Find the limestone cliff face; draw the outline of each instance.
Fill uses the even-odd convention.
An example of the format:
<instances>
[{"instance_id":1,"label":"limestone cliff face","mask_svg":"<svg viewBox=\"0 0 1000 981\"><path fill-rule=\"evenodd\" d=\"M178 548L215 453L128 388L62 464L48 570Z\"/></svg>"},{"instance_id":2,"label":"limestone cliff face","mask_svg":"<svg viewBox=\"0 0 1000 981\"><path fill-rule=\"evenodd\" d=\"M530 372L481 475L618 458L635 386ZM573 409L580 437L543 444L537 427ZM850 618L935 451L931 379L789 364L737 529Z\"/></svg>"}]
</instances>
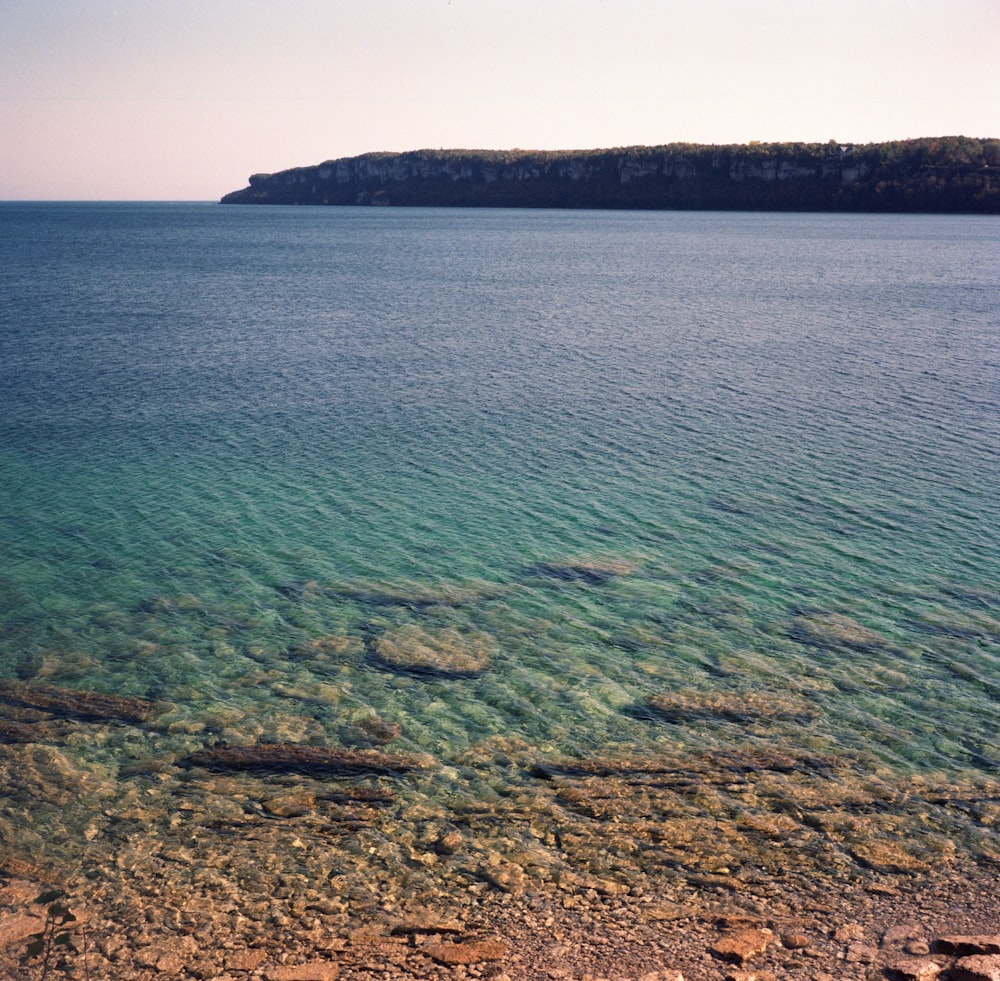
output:
<instances>
[{"instance_id":1,"label":"limestone cliff face","mask_svg":"<svg viewBox=\"0 0 1000 981\"><path fill-rule=\"evenodd\" d=\"M270 174L253 174L247 188L224 196L223 204L359 204L518 207L664 208L759 210L914 211L1000 213L1000 141L951 137L859 146L830 144L753 144L745 146L702 146L686 144L591 151L415 151L404 153L373 153Z\"/></svg>"}]
</instances>

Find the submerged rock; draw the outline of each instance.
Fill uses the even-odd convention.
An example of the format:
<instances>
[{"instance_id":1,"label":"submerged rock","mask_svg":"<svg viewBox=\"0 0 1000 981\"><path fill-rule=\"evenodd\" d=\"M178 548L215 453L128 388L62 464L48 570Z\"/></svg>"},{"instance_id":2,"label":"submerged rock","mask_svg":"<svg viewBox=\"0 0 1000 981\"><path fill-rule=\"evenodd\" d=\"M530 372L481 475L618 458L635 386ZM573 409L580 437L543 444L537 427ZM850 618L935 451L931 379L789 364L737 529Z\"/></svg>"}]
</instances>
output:
<instances>
[{"instance_id":1,"label":"submerged rock","mask_svg":"<svg viewBox=\"0 0 1000 981\"><path fill-rule=\"evenodd\" d=\"M344 787L336 790L332 790L317 796L316 800L345 805L353 805L358 804L373 807L385 806L394 802L396 798L392 792L378 787Z\"/></svg>"},{"instance_id":2,"label":"submerged rock","mask_svg":"<svg viewBox=\"0 0 1000 981\"><path fill-rule=\"evenodd\" d=\"M73 717L85 720L114 720L132 722L144 722L156 714L166 710L166 705L130 697L103 694L89 691L67 689L45 685L7 680L0 680L0 701L44 711L56 716Z\"/></svg>"},{"instance_id":3,"label":"submerged rock","mask_svg":"<svg viewBox=\"0 0 1000 981\"><path fill-rule=\"evenodd\" d=\"M308 661L332 655L360 653L363 647L360 639L348 636L335 635L317 638L294 645L288 649L288 658L294 661Z\"/></svg>"},{"instance_id":4,"label":"submerged rock","mask_svg":"<svg viewBox=\"0 0 1000 981\"><path fill-rule=\"evenodd\" d=\"M331 775L396 774L426 767L426 761L414 756L390 755L368 750L345 750L294 744L259 744L246 746L205 748L180 759L180 765L188 768L201 767L216 771L248 771L278 773L292 772L313 776Z\"/></svg>"},{"instance_id":5,"label":"submerged rock","mask_svg":"<svg viewBox=\"0 0 1000 981\"><path fill-rule=\"evenodd\" d=\"M635 570L637 563L625 560L610 560L606 561L588 560L569 560L564 562L539 562L531 566L527 571L527 576L539 578L550 578L565 582L580 582L590 585L602 585L617 577L629 574Z\"/></svg>"},{"instance_id":6,"label":"submerged rock","mask_svg":"<svg viewBox=\"0 0 1000 981\"><path fill-rule=\"evenodd\" d=\"M0 719L0 743L14 744L19 743L50 742L60 738L66 734L52 723L46 722L33 723Z\"/></svg>"},{"instance_id":7,"label":"submerged rock","mask_svg":"<svg viewBox=\"0 0 1000 981\"><path fill-rule=\"evenodd\" d=\"M359 718L351 722L346 722L338 727L338 734L341 742L354 748L367 748L383 745L396 739L401 734L401 727L399 723L386 721L377 716L373 715Z\"/></svg>"},{"instance_id":8,"label":"submerged rock","mask_svg":"<svg viewBox=\"0 0 1000 981\"><path fill-rule=\"evenodd\" d=\"M847 830L854 833L854 841L846 835L845 848L861 866L880 872L897 873L909 873L929 870L931 866L913 854L911 849L907 848L905 842L901 844L891 840L878 840L870 837L870 832L860 834L852 827Z\"/></svg>"},{"instance_id":9,"label":"submerged rock","mask_svg":"<svg viewBox=\"0 0 1000 981\"><path fill-rule=\"evenodd\" d=\"M483 673L490 665L490 654L495 645L492 637L484 633L462 633L452 628L440 630L425 629L412 624L407 624L388 632L378 639L374 646L375 661L391 670L444 677L472 677Z\"/></svg>"},{"instance_id":10,"label":"submerged rock","mask_svg":"<svg viewBox=\"0 0 1000 981\"><path fill-rule=\"evenodd\" d=\"M815 718L816 714L807 704L776 694L766 694L757 692L737 693L690 691L680 691L650 696L645 702L646 714L666 722L677 723L700 718L717 718L738 722L750 722L760 719L807 722Z\"/></svg>"},{"instance_id":11,"label":"submerged rock","mask_svg":"<svg viewBox=\"0 0 1000 981\"><path fill-rule=\"evenodd\" d=\"M470 585L457 585L445 583L433 583L405 582L388 584L360 582L340 584L324 588L325 595L333 598L350 600L370 607L403 607L418 611L434 606L455 607L464 606L502 594L506 589L494 583L477 583Z\"/></svg>"},{"instance_id":12,"label":"submerged rock","mask_svg":"<svg viewBox=\"0 0 1000 981\"><path fill-rule=\"evenodd\" d=\"M824 647L849 647L862 650L890 647L888 639L876 631L863 625L843 614L820 612L796 616L788 632L793 639L815 646Z\"/></svg>"},{"instance_id":13,"label":"submerged rock","mask_svg":"<svg viewBox=\"0 0 1000 981\"><path fill-rule=\"evenodd\" d=\"M208 606L199 598L191 594L161 594L144 599L136 608L138 613L157 615L173 614L178 613L204 615L209 612Z\"/></svg>"},{"instance_id":14,"label":"submerged rock","mask_svg":"<svg viewBox=\"0 0 1000 981\"><path fill-rule=\"evenodd\" d=\"M786 752L762 748L758 749L709 751L673 756L614 759L602 758L547 760L533 762L529 771L532 776L544 779L563 777L626 777L648 775L666 775L681 783L695 777L698 781L719 779L721 774L762 772L787 773L831 772L849 765L849 759L813 753L799 752Z\"/></svg>"},{"instance_id":15,"label":"submerged rock","mask_svg":"<svg viewBox=\"0 0 1000 981\"><path fill-rule=\"evenodd\" d=\"M11 743L27 743L41 740L41 735L36 727L30 723L12 722L0 720L0 742Z\"/></svg>"}]
</instances>

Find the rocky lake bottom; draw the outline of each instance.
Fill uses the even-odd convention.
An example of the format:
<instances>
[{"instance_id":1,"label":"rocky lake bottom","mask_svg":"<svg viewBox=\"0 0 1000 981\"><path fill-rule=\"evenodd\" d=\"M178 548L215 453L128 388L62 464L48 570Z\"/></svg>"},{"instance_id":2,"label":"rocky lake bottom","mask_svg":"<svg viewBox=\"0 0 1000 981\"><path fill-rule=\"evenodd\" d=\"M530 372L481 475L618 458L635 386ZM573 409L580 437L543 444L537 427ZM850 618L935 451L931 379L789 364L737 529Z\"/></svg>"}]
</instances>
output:
<instances>
[{"instance_id":1,"label":"rocky lake bottom","mask_svg":"<svg viewBox=\"0 0 1000 981\"><path fill-rule=\"evenodd\" d=\"M482 682L499 654L491 634L437 626L426 593L385 590L365 600L381 609L403 605L410 623L371 636L329 635L298 642L285 654L304 673L240 674L240 684L275 684L281 696L266 703L187 706L51 683L49 663L65 675L68 656L38 659L36 676L0 681L0 946L10 972L45 922L38 896L51 889L76 918L70 950L56 950L52 964L94 978L344 978L454 976L668 978L768 977L879 977L911 948L934 957L933 934L984 935L994 922L1000 869L1000 783L981 770L901 770L858 746L838 751L814 733L819 705L809 687L748 685L708 688L668 686L621 708L620 731L649 731L643 742L610 739L586 752L500 732L431 752L407 737L406 723L346 699L348 670L364 662L395 685L437 693L447 714L447 691ZM785 632L822 655L884 657L885 638L842 613L791 616ZM626 562L561 565L567 589L598 589L639 572ZM193 600L160 597L138 613L150 629ZM436 596L437 606L476 602L454 589ZM745 957L725 944L739 935L750 945ZM40 970L38 957L18 969Z\"/></svg>"}]
</instances>

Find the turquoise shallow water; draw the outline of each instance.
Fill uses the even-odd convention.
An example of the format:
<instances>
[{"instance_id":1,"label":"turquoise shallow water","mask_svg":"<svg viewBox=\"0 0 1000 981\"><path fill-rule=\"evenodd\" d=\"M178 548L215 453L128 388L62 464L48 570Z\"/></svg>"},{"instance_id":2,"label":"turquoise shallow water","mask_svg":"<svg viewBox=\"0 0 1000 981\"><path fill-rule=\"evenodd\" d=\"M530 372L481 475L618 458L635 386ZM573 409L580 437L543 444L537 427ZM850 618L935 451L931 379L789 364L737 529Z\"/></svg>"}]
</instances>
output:
<instances>
[{"instance_id":1,"label":"turquoise shallow water","mask_svg":"<svg viewBox=\"0 0 1000 981\"><path fill-rule=\"evenodd\" d=\"M496 734L561 754L754 744L866 754L895 769L996 772L1000 762L1000 438L999 225L990 219L932 217L219 208L207 205L9 205L0 211L0 676L172 702L176 752L204 740L343 743L351 721L373 713L401 724L400 748L448 759ZM475 677L449 678L390 670L376 655L380 638L404 625L490 638L491 668ZM649 696L675 691L791 699L807 712L752 725L704 712L666 725L643 710Z\"/></svg>"}]
</instances>

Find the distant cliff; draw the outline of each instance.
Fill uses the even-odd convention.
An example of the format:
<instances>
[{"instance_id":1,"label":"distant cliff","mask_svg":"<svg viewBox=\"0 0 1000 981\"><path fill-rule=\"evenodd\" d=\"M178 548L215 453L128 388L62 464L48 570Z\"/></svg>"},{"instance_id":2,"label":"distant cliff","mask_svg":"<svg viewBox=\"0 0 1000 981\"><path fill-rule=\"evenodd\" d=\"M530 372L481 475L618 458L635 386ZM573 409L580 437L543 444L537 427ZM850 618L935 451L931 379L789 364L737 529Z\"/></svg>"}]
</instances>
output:
<instances>
[{"instance_id":1,"label":"distant cliff","mask_svg":"<svg viewBox=\"0 0 1000 981\"><path fill-rule=\"evenodd\" d=\"M943 137L861 145L843 144L763 143L723 146L684 144L585 151L546 151L422 150L400 153L374 153L250 177L249 187L223 196L223 204L280 204L737 210L830 211L1000 214L1000 140Z\"/></svg>"}]
</instances>

